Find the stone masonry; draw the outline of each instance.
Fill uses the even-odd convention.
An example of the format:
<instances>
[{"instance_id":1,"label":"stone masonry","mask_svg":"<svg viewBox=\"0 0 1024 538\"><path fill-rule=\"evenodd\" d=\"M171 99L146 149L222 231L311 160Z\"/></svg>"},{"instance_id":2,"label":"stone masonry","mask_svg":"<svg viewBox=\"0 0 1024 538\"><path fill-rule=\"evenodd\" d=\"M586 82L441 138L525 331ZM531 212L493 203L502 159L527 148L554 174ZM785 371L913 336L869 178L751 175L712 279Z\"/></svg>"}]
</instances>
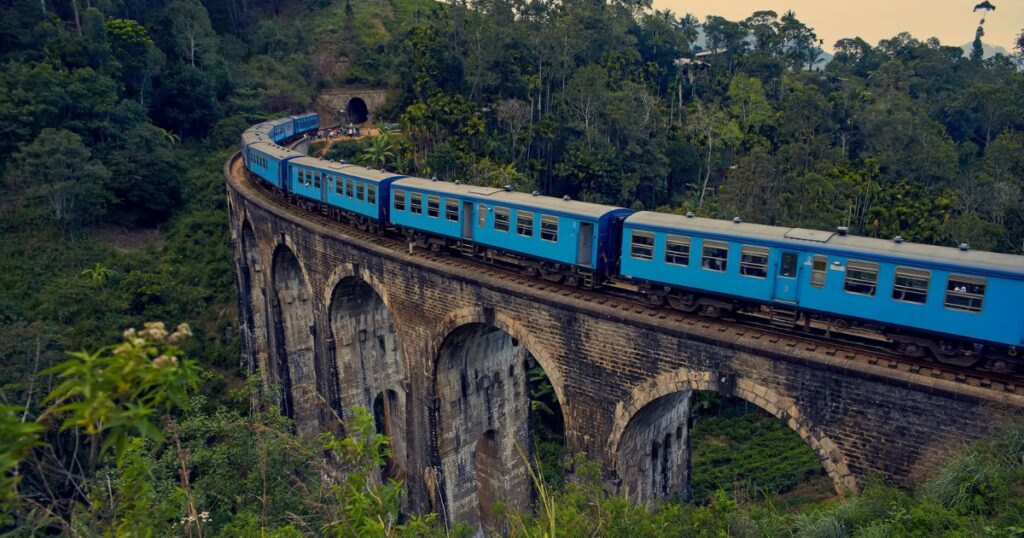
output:
<instances>
[{"instance_id":1,"label":"stone masonry","mask_svg":"<svg viewBox=\"0 0 1024 538\"><path fill-rule=\"evenodd\" d=\"M281 387L281 403L301 431L335 428L355 404L375 408L397 451L392 471L405 480L411 511L435 511L445 520L492 527L491 511L498 500L514 508L527 508L532 494L522 449L529 445L527 359L542 365L562 406L567 452L583 452L601 463L610 486L638 501L651 502L688 491L689 394L695 390L710 390L745 400L780 418L814 450L838 491L856 490L873 471L901 484L931 471L943 455L1019 416L1024 400L1019 391L989 389L890 368L885 359L875 365L843 350L783 338L722 322L660 310L597 294L574 294L571 290L481 265L448 262L444 256L396 249L270 199L247 183L236 158L225 166L245 359L269 384Z\"/></svg>"}]
</instances>

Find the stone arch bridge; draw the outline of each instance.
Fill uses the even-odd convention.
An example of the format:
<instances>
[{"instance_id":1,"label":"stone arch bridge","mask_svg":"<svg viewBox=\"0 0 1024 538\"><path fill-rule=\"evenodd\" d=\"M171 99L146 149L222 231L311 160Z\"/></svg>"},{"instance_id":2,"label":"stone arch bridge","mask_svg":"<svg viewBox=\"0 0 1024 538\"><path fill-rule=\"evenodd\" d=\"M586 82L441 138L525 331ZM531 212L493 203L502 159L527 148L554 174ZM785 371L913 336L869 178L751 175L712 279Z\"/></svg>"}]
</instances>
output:
<instances>
[{"instance_id":1,"label":"stone arch bridge","mask_svg":"<svg viewBox=\"0 0 1024 538\"><path fill-rule=\"evenodd\" d=\"M650 502L688 491L689 396L693 390L711 390L741 398L780 418L816 452L838 491L856 490L873 471L901 484L930 470L944 454L1018 416L1024 397L1017 387L964 378L935 377L926 367L913 367L821 344L644 306L605 295L569 289L464 260L423 251L410 252L398 241L359 232L269 198L245 180L239 158L225 164L245 359L271 385L280 386L282 408L304 432L340 428L352 405L373 408L379 428L393 438L394 457L388 471L405 479L411 511L435 511L444 519L489 527L496 500L524 509L531 497L530 479L518 447L530 445L528 367L535 362L545 369L562 408L567 452L584 452L602 464L609 486L637 501Z\"/></svg>"}]
</instances>

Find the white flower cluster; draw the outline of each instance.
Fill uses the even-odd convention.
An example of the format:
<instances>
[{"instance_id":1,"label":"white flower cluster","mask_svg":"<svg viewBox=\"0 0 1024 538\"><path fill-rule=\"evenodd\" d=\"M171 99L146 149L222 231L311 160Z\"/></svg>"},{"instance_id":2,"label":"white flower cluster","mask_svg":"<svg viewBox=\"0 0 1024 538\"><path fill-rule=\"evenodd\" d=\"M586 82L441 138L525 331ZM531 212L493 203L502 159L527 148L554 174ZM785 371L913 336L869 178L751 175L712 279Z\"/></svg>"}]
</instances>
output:
<instances>
[{"instance_id":1,"label":"white flower cluster","mask_svg":"<svg viewBox=\"0 0 1024 538\"><path fill-rule=\"evenodd\" d=\"M182 518L178 523L183 526L189 525L198 521L204 523L210 521L210 516L208 511L200 512L197 516L189 515Z\"/></svg>"}]
</instances>

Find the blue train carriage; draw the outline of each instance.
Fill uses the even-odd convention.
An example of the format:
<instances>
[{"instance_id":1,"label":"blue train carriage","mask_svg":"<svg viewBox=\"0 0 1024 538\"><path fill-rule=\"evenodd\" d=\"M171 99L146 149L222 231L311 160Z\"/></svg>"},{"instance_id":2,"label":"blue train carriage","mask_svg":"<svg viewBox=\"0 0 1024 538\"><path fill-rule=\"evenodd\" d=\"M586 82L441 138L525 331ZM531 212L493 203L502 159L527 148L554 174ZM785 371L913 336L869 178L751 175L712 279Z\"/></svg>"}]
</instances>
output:
<instances>
[{"instance_id":1,"label":"blue train carriage","mask_svg":"<svg viewBox=\"0 0 1024 538\"><path fill-rule=\"evenodd\" d=\"M291 138L295 135L295 125L292 117L284 117L266 121L270 128L268 133L272 141L276 143L280 143Z\"/></svg>"},{"instance_id":2,"label":"blue train carriage","mask_svg":"<svg viewBox=\"0 0 1024 538\"><path fill-rule=\"evenodd\" d=\"M303 154L277 145L269 142L258 142L247 146L245 153L245 161L250 174L279 189L287 191L289 185L281 179L287 177L287 164L290 160L304 156Z\"/></svg>"},{"instance_id":3,"label":"blue train carriage","mask_svg":"<svg viewBox=\"0 0 1024 538\"><path fill-rule=\"evenodd\" d=\"M243 152L243 156L246 160L246 165L248 165L248 155L245 150L251 145L260 142L270 142L269 136L257 130L251 128L242 133L241 140L241 149Z\"/></svg>"},{"instance_id":4,"label":"blue train carriage","mask_svg":"<svg viewBox=\"0 0 1024 538\"><path fill-rule=\"evenodd\" d=\"M615 272L621 222L632 210L563 199L507 191L503 189L454 184L407 177L392 184L391 222L405 229L413 240L424 246L458 246L464 253L513 264L553 281L565 280L572 284L591 286L599 285Z\"/></svg>"},{"instance_id":5,"label":"blue train carriage","mask_svg":"<svg viewBox=\"0 0 1024 538\"><path fill-rule=\"evenodd\" d=\"M795 323L801 310L842 328L851 323L873 327L900 344L907 354L924 354L927 350L949 362L975 362L979 357L975 344L993 346L1014 356L1024 341L1024 317L1019 313L1024 302L1024 257L851 236L835 232L778 227L646 212L637 213L625 219L621 276L639 282L653 304L667 302L680 309L712 314L748 303L771 306L773 311L793 314L789 321Z\"/></svg>"},{"instance_id":6,"label":"blue train carriage","mask_svg":"<svg viewBox=\"0 0 1024 538\"><path fill-rule=\"evenodd\" d=\"M307 113L303 114L297 115L291 117L293 124L293 134L296 136L304 134L308 132L319 130L320 124L319 114L314 113Z\"/></svg>"},{"instance_id":7,"label":"blue train carriage","mask_svg":"<svg viewBox=\"0 0 1024 538\"><path fill-rule=\"evenodd\" d=\"M389 200L391 184L404 176L384 171L373 170L358 166L308 157L300 157L289 162L289 180L291 191L308 200L319 202L332 218L351 221L361 228L376 231L384 229L382 223L388 223Z\"/></svg>"}]
</instances>

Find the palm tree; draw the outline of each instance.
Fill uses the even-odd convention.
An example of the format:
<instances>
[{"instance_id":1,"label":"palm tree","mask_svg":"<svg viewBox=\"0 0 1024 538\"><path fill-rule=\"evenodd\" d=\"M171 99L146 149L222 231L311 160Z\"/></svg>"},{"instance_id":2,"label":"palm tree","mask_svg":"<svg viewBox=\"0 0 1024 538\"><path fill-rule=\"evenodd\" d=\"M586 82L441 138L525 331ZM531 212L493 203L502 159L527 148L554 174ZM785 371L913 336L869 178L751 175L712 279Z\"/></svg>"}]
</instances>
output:
<instances>
[{"instance_id":1,"label":"palm tree","mask_svg":"<svg viewBox=\"0 0 1024 538\"><path fill-rule=\"evenodd\" d=\"M360 156L361 162L375 168L385 168L390 161L395 158L395 145L387 132L382 132L373 139L371 146L365 148Z\"/></svg>"},{"instance_id":2,"label":"palm tree","mask_svg":"<svg viewBox=\"0 0 1024 538\"><path fill-rule=\"evenodd\" d=\"M110 276L115 272L107 268L101 263L97 262L93 268L86 269L81 272L81 275L89 278L92 284L96 286L102 286Z\"/></svg>"},{"instance_id":3,"label":"palm tree","mask_svg":"<svg viewBox=\"0 0 1024 538\"><path fill-rule=\"evenodd\" d=\"M171 145L177 144L182 138L171 130L160 129L162 135L165 140Z\"/></svg>"}]
</instances>

